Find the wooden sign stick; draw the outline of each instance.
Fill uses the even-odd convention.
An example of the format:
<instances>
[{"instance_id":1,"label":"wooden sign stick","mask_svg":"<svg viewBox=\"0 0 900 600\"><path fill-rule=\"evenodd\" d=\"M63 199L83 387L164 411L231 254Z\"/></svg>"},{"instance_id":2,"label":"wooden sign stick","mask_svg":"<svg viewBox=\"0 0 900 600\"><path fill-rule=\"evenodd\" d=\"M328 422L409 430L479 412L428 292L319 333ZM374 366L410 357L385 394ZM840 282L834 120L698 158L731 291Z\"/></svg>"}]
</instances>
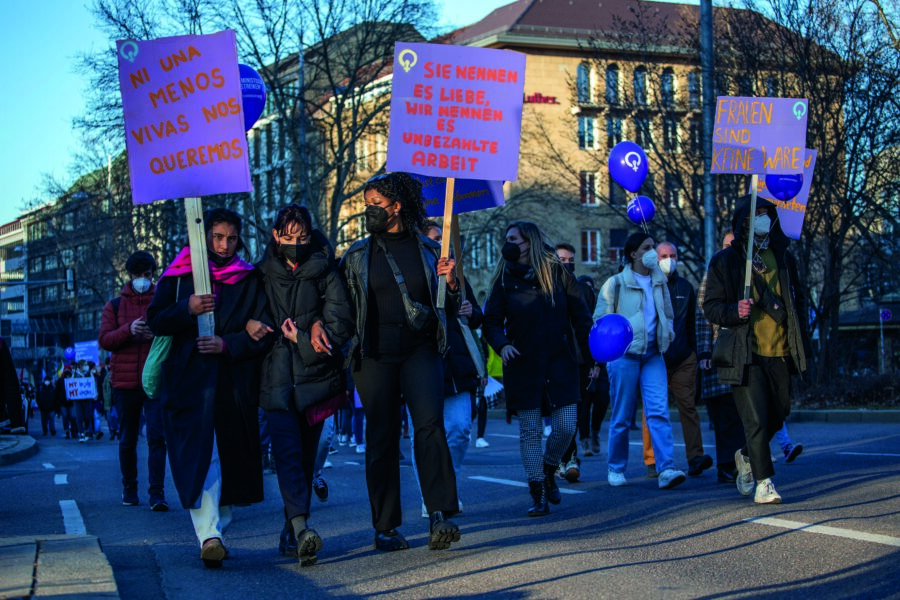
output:
<instances>
[{"instance_id":1,"label":"wooden sign stick","mask_svg":"<svg viewBox=\"0 0 900 600\"><path fill-rule=\"evenodd\" d=\"M445 202L442 229L441 258L445 258L449 256L453 214L455 179L451 177L446 179ZM436 304L436 308L444 308L445 304L446 285L446 281L445 277L440 277L438 283L438 296Z\"/></svg>"},{"instance_id":2,"label":"wooden sign stick","mask_svg":"<svg viewBox=\"0 0 900 600\"><path fill-rule=\"evenodd\" d=\"M188 238L191 254L191 260L194 288L194 295L212 294L207 254L207 245L202 210L202 200L198 197L184 199L187 224ZM215 321L213 311L197 316L199 336L215 336Z\"/></svg>"}]
</instances>

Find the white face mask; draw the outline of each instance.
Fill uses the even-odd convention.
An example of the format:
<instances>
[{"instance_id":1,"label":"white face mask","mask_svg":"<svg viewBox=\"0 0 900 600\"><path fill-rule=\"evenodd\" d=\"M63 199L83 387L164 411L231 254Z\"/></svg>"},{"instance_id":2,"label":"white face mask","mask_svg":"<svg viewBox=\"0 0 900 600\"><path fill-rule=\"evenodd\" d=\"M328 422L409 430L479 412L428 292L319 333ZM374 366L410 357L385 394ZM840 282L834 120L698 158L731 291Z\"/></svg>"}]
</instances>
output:
<instances>
[{"instance_id":1,"label":"white face mask","mask_svg":"<svg viewBox=\"0 0 900 600\"><path fill-rule=\"evenodd\" d=\"M667 275L671 274L676 270L677 262L675 258L668 257L659 261L659 266L663 273Z\"/></svg>"},{"instance_id":2,"label":"white face mask","mask_svg":"<svg viewBox=\"0 0 900 600\"><path fill-rule=\"evenodd\" d=\"M643 265L647 268L652 270L653 267L657 265L658 261L658 255L655 249L650 249L643 255L641 260Z\"/></svg>"},{"instance_id":3,"label":"white face mask","mask_svg":"<svg viewBox=\"0 0 900 600\"><path fill-rule=\"evenodd\" d=\"M770 232L771 224L771 218L767 215L762 215L756 217L754 221L754 234L758 236L762 236L766 235Z\"/></svg>"},{"instance_id":4,"label":"white face mask","mask_svg":"<svg viewBox=\"0 0 900 600\"><path fill-rule=\"evenodd\" d=\"M144 278L137 278L132 280L132 284L133 288L137 293L142 294L149 290L151 283L150 279Z\"/></svg>"}]
</instances>

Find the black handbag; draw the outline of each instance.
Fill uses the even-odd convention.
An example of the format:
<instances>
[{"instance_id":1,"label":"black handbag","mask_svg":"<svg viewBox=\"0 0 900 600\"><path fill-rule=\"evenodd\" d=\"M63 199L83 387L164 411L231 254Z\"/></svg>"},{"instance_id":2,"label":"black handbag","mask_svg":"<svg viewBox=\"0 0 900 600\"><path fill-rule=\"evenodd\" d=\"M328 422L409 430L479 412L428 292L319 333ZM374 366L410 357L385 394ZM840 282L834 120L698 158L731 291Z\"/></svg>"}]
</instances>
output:
<instances>
[{"instance_id":1,"label":"black handbag","mask_svg":"<svg viewBox=\"0 0 900 600\"><path fill-rule=\"evenodd\" d=\"M381 239L376 237L377 242L384 253L400 290L407 322L411 329L416 332L420 332L427 329L430 320L432 316L432 311L427 307L413 300L410 296L403 276L391 253Z\"/></svg>"},{"instance_id":2,"label":"black handbag","mask_svg":"<svg viewBox=\"0 0 900 600\"><path fill-rule=\"evenodd\" d=\"M787 312L783 298L773 292L762 282L760 277L754 273L753 280L755 290L757 293L756 305L769 315L778 325L782 325L787 319Z\"/></svg>"},{"instance_id":3,"label":"black handbag","mask_svg":"<svg viewBox=\"0 0 900 600\"><path fill-rule=\"evenodd\" d=\"M711 359L712 366L718 368L735 368L737 360L736 361L737 346L739 342L739 337L738 330L720 327L713 349Z\"/></svg>"}]
</instances>

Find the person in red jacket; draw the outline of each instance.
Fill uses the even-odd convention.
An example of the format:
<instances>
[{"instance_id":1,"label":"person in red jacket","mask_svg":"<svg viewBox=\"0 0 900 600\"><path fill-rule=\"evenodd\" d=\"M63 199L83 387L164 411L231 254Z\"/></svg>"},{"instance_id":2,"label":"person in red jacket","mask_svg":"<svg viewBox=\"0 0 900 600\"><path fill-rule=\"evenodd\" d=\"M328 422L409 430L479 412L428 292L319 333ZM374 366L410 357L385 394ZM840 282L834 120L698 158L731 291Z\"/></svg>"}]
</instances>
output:
<instances>
[{"instance_id":1,"label":"person in red jacket","mask_svg":"<svg viewBox=\"0 0 900 600\"><path fill-rule=\"evenodd\" d=\"M142 384L142 371L152 343L153 336L146 323L147 310L154 296L155 286L152 281L158 265L152 255L145 251L137 251L128 258L125 267L131 279L123 287L120 296L109 301L103 310L99 335L99 346L111 353L111 385L113 392L113 402L120 420L119 433L119 458L123 487L123 506L139 506L136 448L142 409L147 422L148 462L150 508L154 511L168 511L168 505L165 499L164 488L166 460L166 445L160 401L151 400L145 393Z\"/></svg>"}]
</instances>

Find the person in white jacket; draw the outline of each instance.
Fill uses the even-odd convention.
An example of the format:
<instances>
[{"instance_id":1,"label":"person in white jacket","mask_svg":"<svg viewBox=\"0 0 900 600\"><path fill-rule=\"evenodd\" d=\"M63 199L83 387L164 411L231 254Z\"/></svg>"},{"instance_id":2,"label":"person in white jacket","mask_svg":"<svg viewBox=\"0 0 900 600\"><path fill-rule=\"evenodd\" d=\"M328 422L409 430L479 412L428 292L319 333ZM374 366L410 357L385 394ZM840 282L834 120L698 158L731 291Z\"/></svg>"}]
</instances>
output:
<instances>
[{"instance_id":1,"label":"person in white jacket","mask_svg":"<svg viewBox=\"0 0 900 600\"><path fill-rule=\"evenodd\" d=\"M608 483L615 487L626 485L625 471L627 467L629 448L629 421L637 401L639 385L645 415L657 464L659 488L670 489L682 484L686 478L684 473L674 468L672 427L669 421L666 368L663 355L674 337L672 305L665 276L658 267L654 240L646 233L640 232L631 235L626 242L623 253L626 264L619 273L608 279L601 289L594 315L595 321L604 315L615 313L626 316L634 331L634 337L624 356L606 364L609 375L612 415L609 428L608 457Z\"/></svg>"}]
</instances>

